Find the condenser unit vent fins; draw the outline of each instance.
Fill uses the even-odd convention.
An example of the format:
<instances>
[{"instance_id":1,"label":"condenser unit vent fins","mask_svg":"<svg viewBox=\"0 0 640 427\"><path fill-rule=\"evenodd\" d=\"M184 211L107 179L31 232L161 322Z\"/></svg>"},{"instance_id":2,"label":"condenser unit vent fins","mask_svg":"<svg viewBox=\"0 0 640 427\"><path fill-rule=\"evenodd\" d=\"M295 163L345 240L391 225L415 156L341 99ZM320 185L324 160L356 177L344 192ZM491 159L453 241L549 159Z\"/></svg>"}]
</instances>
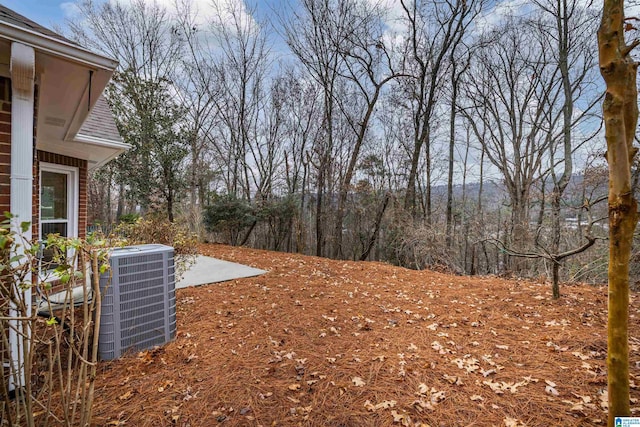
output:
<instances>
[{"instance_id":1,"label":"condenser unit vent fins","mask_svg":"<svg viewBox=\"0 0 640 427\"><path fill-rule=\"evenodd\" d=\"M165 344L175 338L176 330L176 317L174 251L171 247L155 244L149 244L116 249L110 255L111 270L101 276L100 283L102 298L102 308L99 341L99 355L102 360L110 360L118 358L128 351L138 351Z\"/></svg>"}]
</instances>

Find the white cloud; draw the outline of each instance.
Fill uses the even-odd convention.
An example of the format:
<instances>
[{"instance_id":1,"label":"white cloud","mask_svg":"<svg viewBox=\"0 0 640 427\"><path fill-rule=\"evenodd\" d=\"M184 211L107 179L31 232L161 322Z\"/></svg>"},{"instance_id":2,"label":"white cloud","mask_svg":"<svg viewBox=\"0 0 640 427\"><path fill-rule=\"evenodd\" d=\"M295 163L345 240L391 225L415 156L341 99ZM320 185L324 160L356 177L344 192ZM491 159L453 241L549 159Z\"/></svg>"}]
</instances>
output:
<instances>
[{"instance_id":1,"label":"white cloud","mask_svg":"<svg viewBox=\"0 0 640 427\"><path fill-rule=\"evenodd\" d=\"M490 31L496 27L508 17L511 16L523 16L530 12L532 8L531 3L526 0L505 0L495 3L494 7L488 9L477 18L476 23L476 29L480 31Z\"/></svg>"},{"instance_id":2,"label":"white cloud","mask_svg":"<svg viewBox=\"0 0 640 427\"><path fill-rule=\"evenodd\" d=\"M247 8L243 0L143 0L147 3L151 4L155 3L165 9L176 19L178 11L182 11L185 4L189 6L195 24L200 27L205 27L214 22L220 22L226 25L232 25L231 14L231 10L236 13L242 23L247 23L252 26L257 24ZM78 2L82 0L62 2L60 7L66 18L73 19L79 15ZM113 4L129 5L138 0L106 0Z\"/></svg>"},{"instance_id":3,"label":"white cloud","mask_svg":"<svg viewBox=\"0 0 640 427\"><path fill-rule=\"evenodd\" d=\"M399 0L366 0L371 4L380 6L387 11L387 14L385 22L390 32L395 33L402 33L407 30L406 14Z\"/></svg>"},{"instance_id":4,"label":"white cloud","mask_svg":"<svg viewBox=\"0 0 640 427\"><path fill-rule=\"evenodd\" d=\"M378 8L385 12L383 20L385 27L381 42L391 51L398 49L404 42L405 35L408 29L408 22L406 18L406 13L401 4L400 0L363 0L363 3L371 8Z\"/></svg>"},{"instance_id":5,"label":"white cloud","mask_svg":"<svg viewBox=\"0 0 640 427\"><path fill-rule=\"evenodd\" d=\"M77 4L74 2L70 1L68 2L64 2L59 5L59 6L63 13L64 17L68 19L72 19L78 16L79 14L79 10Z\"/></svg>"},{"instance_id":6,"label":"white cloud","mask_svg":"<svg viewBox=\"0 0 640 427\"><path fill-rule=\"evenodd\" d=\"M221 27L224 26L235 30L235 26L239 26L244 31L259 31L259 26L247 8L243 0L213 0L193 0L197 3L202 3L206 2L214 12L211 17L211 22Z\"/></svg>"}]
</instances>

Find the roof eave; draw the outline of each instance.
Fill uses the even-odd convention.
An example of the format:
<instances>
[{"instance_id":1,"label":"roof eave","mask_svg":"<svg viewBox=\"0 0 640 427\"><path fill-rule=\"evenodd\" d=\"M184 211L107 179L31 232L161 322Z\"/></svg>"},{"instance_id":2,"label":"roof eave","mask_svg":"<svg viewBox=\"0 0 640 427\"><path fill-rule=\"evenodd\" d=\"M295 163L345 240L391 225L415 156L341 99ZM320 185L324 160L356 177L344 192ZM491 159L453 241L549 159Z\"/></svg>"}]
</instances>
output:
<instances>
[{"instance_id":1,"label":"roof eave","mask_svg":"<svg viewBox=\"0 0 640 427\"><path fill-rule=\"evenodd\" d=\"M122 141L117 141L109 139L92 136L79 133L75 136L74 141L92 145L95 145L118 150L125 151L131 148L131 145Z\"/></svg>"},{"instance_id":2,"label":"roof eave","mask_svg":"<svg viewBox=\"0 0 640 427\"><path fill-rule=\"evenodd\" d=\"M85 65L93 68L100 69L112 72L117 68L118 62L110 58L94 53L79 46L33 31L16 26L6 22L0 22L0 37L31 46L35 49Z\"/></svg>"},{"instance_id":3,"label":"roof eave","mask_svg":"<svg viewBox=\"0 0 640 427\"><path fill-rule=\"evenodd\" d=\"M107 163L119 155L131 148L131 145L123 142L81 134L77 134L74 140L75 142L107 148L112 150L111 154L101 159L96 163L89 165L89 169L92 170Z\"/></svg>"}]
</instances>

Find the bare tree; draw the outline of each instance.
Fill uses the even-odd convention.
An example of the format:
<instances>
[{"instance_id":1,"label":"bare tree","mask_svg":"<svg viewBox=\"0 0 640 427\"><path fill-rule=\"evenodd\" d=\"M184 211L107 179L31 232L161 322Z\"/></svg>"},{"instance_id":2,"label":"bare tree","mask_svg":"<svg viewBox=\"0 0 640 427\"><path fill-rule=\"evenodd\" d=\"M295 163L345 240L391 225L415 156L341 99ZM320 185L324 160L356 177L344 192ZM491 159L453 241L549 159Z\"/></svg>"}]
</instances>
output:
<instances>
[{"instance_id":1,"label":"bare tree","mask_svg":"<svg viewBox=\"0 0 640 427\"><path fill-rule=\"evenodd\" d=\"M322 92L322 105L323 110L322 125L323 135L316 139L312 152L317 161L312 162L317 171L316 194L316 255L323 255L325 243L324 226L324 197L334 144L336 117L336 90L340 72L344 68L343 57L336 46L343 46L348 39L352 28L349 18L350 2L330 0L302 0L299 8L291 12L291 17L283 23L286 42L293 53L303 65L309 74L318 84ZM311 156L307 159L312 160Z\"/></svg>"},{"instance_id":2,"label":"bare tree","mask_svg":"<svg viewBox=\"0 0 640 427\"><path fill-rule=\"evenodd\" d=\"M453 189L454 167L454 154L456 142L456 121L458 109L458 94L463 75L468 69L471 63L471 53L468 46L460 59L456 57L456 50L458 44L453 46L450 55L450 98L451 102L450 111L448 159L446 216L446 238L447 248L451 248L453 237ZM466 154L464 163L466 169ZM467 155L469 146L467 141ZM465 183L463 181L463 192Z\"/></svg>"},{"instance_id":3,"label":"bare tree","mask_svg":"<svg viewBox=\"0 0 640 427\"><path fill-rule=\"evenodd\" d=\"M575 130L579 127L591 113L599 97L588 88L595 72L595 55L590 35L595 23L595 15L575 1L560 0L536 1L542 13L532 24L543 45L549 42L548 49L554 55L549 59L559 69L561 85L561 93L556 103L549 103L547 109L548 136L552 141L550 145L550 164L549 173L552 179L553 189L551 196L551 243L547 251L552 261L553 298L560 298L559 277L560 259L556 256L561 254L561 200L573 173L573 158L575 150L579 148L590 138L586 136L580 140L574 142ZM584 251L596 242L591 236L586 236L585 243L579 248ZM578 114L574 114L574 104L578 101L582 101L583 106ZM557 171L558 163L564 166L558 175ZM562 153L557 157L557 150Z\"/></svg>"},{"instance_id":4,"label":"bare tree","mask_svg":"<svg viewBox=\"0 0 640 427\"><path fill-rule=\"evenodd\" d=\"M185 128L186 139L189 150L189 173L188 180L190 225L194 231L200 230L201 220L200 213L204 201L205 195L212 173L210 166L211 159L209 154L212 149L214 126L218 125L219 113L216 109L215 98L219 96L216 75L211 65L214 62L207 27L198 24L198 16L200 12L189 0L182 0L176 3L177 25L185 43L186 51L181 58L180 65L174 83L181 101L185 108L187 118Z\"/></svg>"},{"instance_id":5,"label":"bare tree","mask_svg":"<svg viewBox=\"0 0 640 427\"><path fill-rule=\"evenodd\" d=\"M116 178L120 183L121 203L125 186L141 205L143 212L151 208L154 198L164 199L169 219L173 218L173 207L181 182L181 163L184 156L183 140L175 124L183 118L181 108L170 93L172 79L180 60L183 40L176 30L166 9L154 4L148 4L142 0L135 0L129 5L107 3L96 4L90 0L85 0L77 5L82 19L67 22L74 37L87 46L103 52L119 61L120 66L108 91L110 103L116 112L116 119L120 132L133 148L117 160L121 172ZM126 172L132 170L138 171L134 174ZM118 211L123 211L120 205Z\"/></svg>"},{"instance_id":6,"label":"bare tree","mask_svg":"<svg viewBox=\"0 0 640 427\"><path fill-rule=\"evenodd\" d=\"M550 142L543 131L543 123L546 118L546 108L558 95L557 67L552 65L549 57L550 53L542 48L534 35L529 31L522 31L523 22L511 17L504 25L487 35L491 42L484 42L485 46L478 50L478 60L469 74L468 95L472 105L463 112L470 121L476 137L483 144L487 158L502 174L511 202L511 225L509 246L515 252L524 252L529 242L529 209L531 188L539 178L540 165L545 161ZM519 273L524 272L525 264L516 260L512 260L514 270Z\"/></svg>"},{"instance_id":7,"label":"bare tree","mask_svg":"<svg viewBox=\"0 0 640 427\"><path fill-rule=\"evenodd\" d=\"M634 231L638 220L637 204L631 185L631 167L638 149L633 146L638 119L637 64L629 54L640 43L638 39L628 44L625 40L624 0L604 0L602 19L598 34L600 70L607 86L603 108L609 170L609 228L610 248L609 255L608 350L607 364L608 370L608 399L609 407L608 426L613 427L615 417L630 416L629 390L629 357L628 334L629 310L629 265Z\"/></svg>"},{"instance_id":8,"label":"bare tree","mask_svg":"<svg viewBox=\"0 0 640 427\"><path fill-rule=\"evenodd\" d=\"M427 0L410 2L401 0L408 29L405 56L407 60L405 72L412 77L403 80L403 87L413 123L413 129L410 168L405 199L405 208L415 214L416 204L416 186L419 161L424 147L426 166L426 199L425 214L427 221L431 221L431 175L432 171L431 142L432 119L447 67L447 55L461 40L465 30L482 8L482 1L447 0L443 2Z\"/></svg>"},{"instance_id":9,"label":"bare tree","mask_svg":"<svg viewBox=\"0 0 640 427\"><path fill-rule=\"evenodd\" d=\"M308 158L309 151L320 134L320 124L322 115L321 106L321 93L316 83L312 80L305 79L297 69L288 66L277 78L272 88L271 95L280 110L281 118L281 137L286 145L287 149L284 154L284 168L283 173L286 194L291 197L299 194L295 246L297 251L305 253L307 246L307 225L305 219L305 209L307 201L310 170Z\"/></svg>"},{"instance_id":10,"label":"bare tree","mask_svg":"<svg viewBox=\"0 0 640 427\"><path fill-rule=\"evenodd\" d=\"M402 74L394 71L393 60L384 41L384 11L365 2L352 1L348 19L352 27L342 45L334 46L343 58L344 70L340 72L340 76L346 78L354 89L352 93L357 98L356 109L350 109L339 99L335 100L354 135L354 143L350 145L349 160L339 185L338 203L335 218L334 243L332 257L338 259L344 257L342 243L343 223L347 198L361 150L369 131L380 96L385 85Z\"/></svg>"},{"instance_id":11,"label":"bare tree","mask_svg":"<svg viewBox=\"0 0 640 427\"><path fill-rule=\"evenodd\" d=\"M216 6L216 13L209 29L215 40L215 55L211 56L209 66L214 74L218 86L212 98L223 126L219 126L219 144L215 145L219 151L220 157L225 162L227 193L235 195L241 195L251 202L253 189L260 191L265 182L264 165L259 164L262 145L260 124L266 101L266 73L269 66L269 50L266 36L261 25L254 20L252 10L243 10L243 3L228 2Z\"/></svg>"}]
</instances>

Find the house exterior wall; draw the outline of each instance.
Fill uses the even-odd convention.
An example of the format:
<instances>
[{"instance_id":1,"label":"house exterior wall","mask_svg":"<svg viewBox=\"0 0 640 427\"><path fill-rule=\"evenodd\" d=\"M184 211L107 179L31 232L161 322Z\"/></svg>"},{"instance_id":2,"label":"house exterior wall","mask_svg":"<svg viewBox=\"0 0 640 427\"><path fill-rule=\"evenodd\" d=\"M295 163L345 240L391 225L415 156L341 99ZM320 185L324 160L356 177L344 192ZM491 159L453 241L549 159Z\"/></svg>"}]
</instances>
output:
<instances>
[{"instance_id":1,"label":"house exterior wall","mask_svg":"<svg viewBox=\"0 0 640 427\"><path fill-rule=\"evenodd\" d=\"M5 211L10 211L10 185L11 153L10 135L11 119L10 80L4 77L0 77L0 215L3 217ZM9 359L9 348L3 344L0 344L0 357L3 362ZM9 368L5 366L2 371L3 381L7 384L10 373ZM3 303L0 313L4 316L8 315L8 306ZM9 335L8 323L4 330L5 336ZM5 279L0 276L0 280Z\"/></svg>"},{"instance_id":2,"label":"house exterior wall","mask_svg":"<svg viewBox=\"0 0 640 427\"><path fill-rule=\"evenodd\" d=\"M39 163L43 162L74 167L78 168L78 193L79 197L78 204L78 237L85 237L87 218L87 161L34 149L33 184L32 238L39 239ZM9 78L0 76L0 221L5 213L11 211L10 197L11 181L11 82ZM37 100L38 92L36 87L35 95L34 120L34 148L37 136L36 132L37 114ZM8 350L3 343L0 347L0 360L6 360L8 356ZM1 370L5 383L9 374L8 367ZM3 305L3 311L9 307ZM5 312L1 314L7 315L9 313Z\"/></svg>"},{"instance_id":3,"label":"house exterior wall","mask_svg":"<svg viewBox=\"0 0 640 427\"><path fill-rule=\"evenodd\" d=\"M37 150L37 158L34 164L34 180L33 203L33 222L32 231L34 240L40 238L39 233L39 180L40 170L39 165L41 162L78 168L78 237L82 238L86 237L87 219L87 170L88 165L86 160L65 156L58 154Z\"/></svg>"},{"instance_id":4,"label":"house exterior wall","mask_svg":"<svg viewBox=\"0 0 640 427\"><path fill-rule=\"evenodd\" d=\"M11 159L11 98L10 79L5 77L0 77L0 215L4 216L4 212L10 211L10 189Z\"/></svg>"},{"instance_id":5,"label":"house exterior wall","mask_svg":"<svg viewBox=\"0 0 640 427\"><path fill-rule=\"evenodd\" d=\"M78 208L78 237L84 238L86 234L87 216L87 171L88 165L86 160L79 159L34 149L35 153L34 165L32 228L33 239L39 239L39 162L44 162L78 168L79 193ZM11 210L10 202L11 150L11 82L9 78L0 76L0 216ZM34 147L37 136L35 126L37 119L37 89L35 94L36 98L34 116Z\"/></svg>"}]
</instances>

